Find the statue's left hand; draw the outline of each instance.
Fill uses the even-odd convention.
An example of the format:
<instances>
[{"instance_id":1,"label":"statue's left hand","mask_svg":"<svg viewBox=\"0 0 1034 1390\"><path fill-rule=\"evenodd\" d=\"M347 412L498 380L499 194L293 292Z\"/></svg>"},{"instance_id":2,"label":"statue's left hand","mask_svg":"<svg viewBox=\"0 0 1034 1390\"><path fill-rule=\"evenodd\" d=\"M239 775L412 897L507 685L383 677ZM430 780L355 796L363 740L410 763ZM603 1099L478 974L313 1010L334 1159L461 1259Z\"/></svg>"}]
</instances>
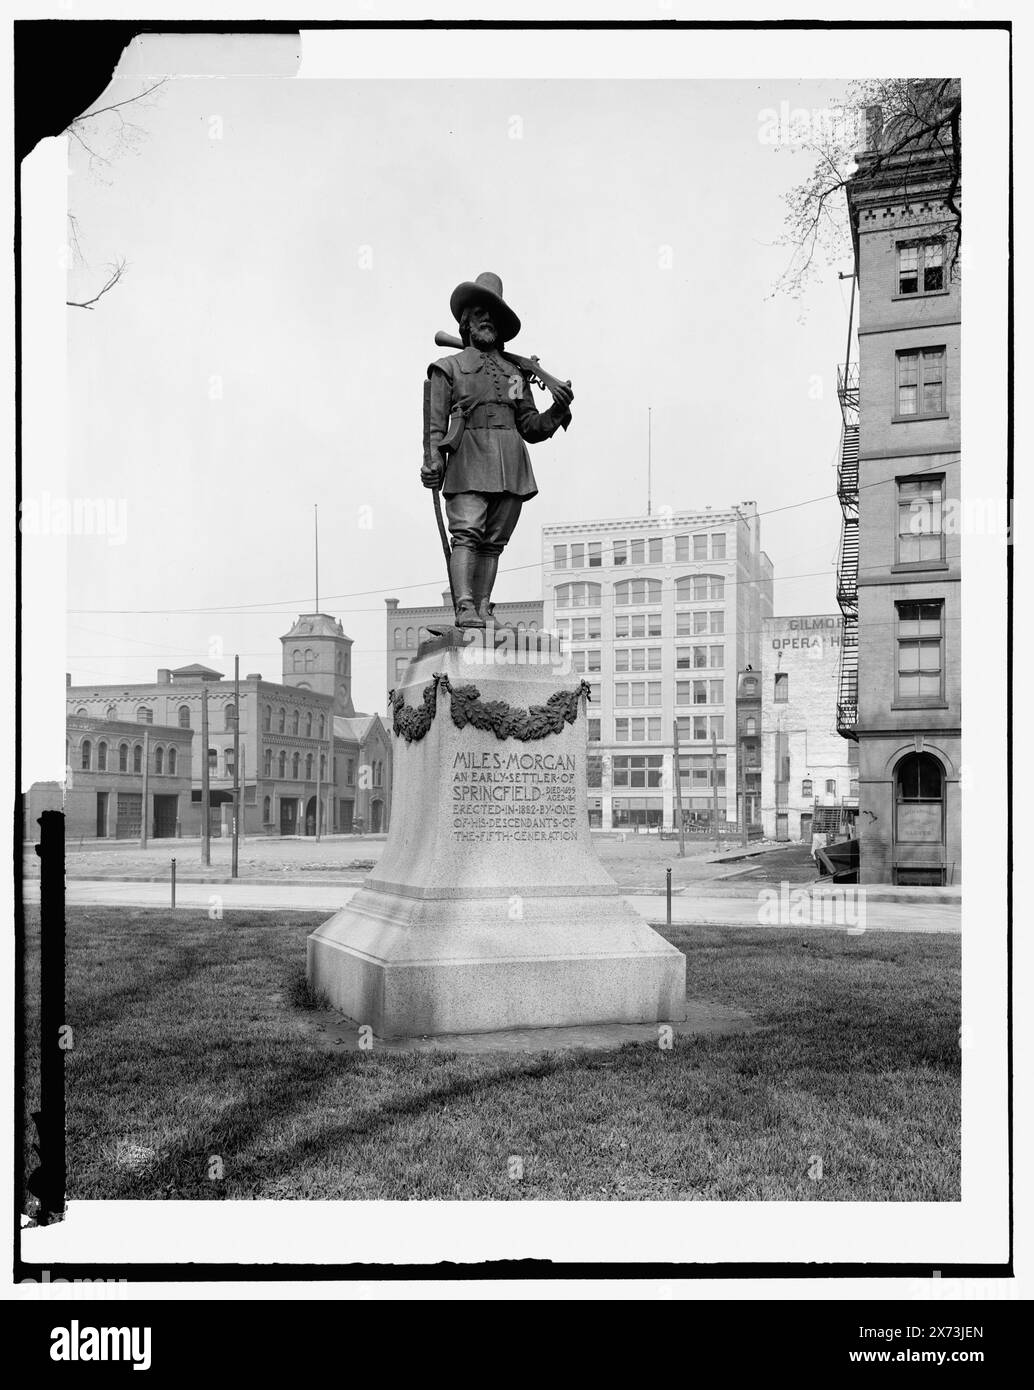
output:
<instances>
[{"instance_id":1,"label":"statue's left hand","mask_svg":"<svg viewBox=\"0 0 1034 1390\"><path fill-rule=\"evenodd\" d=\"M573 391L571 387L571 382L558 384L551 392L554 403L564 409L568 409L573 399Z\"/></svg>"}]
</instances>

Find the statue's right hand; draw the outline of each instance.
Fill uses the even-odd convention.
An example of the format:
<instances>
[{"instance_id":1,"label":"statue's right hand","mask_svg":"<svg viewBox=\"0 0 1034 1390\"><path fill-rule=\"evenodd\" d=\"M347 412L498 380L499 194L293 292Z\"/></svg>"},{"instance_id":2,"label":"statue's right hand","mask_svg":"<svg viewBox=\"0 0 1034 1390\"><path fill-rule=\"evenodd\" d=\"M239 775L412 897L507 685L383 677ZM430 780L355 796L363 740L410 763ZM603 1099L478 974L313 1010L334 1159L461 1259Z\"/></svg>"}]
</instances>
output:
<instances>
[{"instance_id":1,"label":"statue's right hand","mask_svg":"<svg viewBox=\"0 0 1034 1390\"><path fill-rule=\"evenodd\" d=\"M428 489L440 488L444 473L444 469L440 467L436 468L423 465L420 474L422 485Z\"/></svg>"}]
</instances>

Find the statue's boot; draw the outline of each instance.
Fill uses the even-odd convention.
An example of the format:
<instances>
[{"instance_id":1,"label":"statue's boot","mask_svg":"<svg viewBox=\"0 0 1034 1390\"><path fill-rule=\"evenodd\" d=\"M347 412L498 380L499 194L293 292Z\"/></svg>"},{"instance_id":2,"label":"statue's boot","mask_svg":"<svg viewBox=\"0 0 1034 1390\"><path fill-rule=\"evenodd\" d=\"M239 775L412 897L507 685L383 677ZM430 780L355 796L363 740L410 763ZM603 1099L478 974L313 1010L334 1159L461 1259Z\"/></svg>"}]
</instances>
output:
<instances>
[{"instance_id":1,"label":"statue's boot","mask_svg":"<svg viewBox=\"0 0 1034 1390\"><path fill-rule=\"evenodd\" d=\"M476 557L473 582L473 599L479 617L484 625L493 620L494 606L490 601L492 591L497 574L499 559L497 554L478 553Z\"/></svg>"},{"instance_id":2,"label":"statue's boot","mask_svg":"<svg viewBox=\"0 0 1034 1390\"><path fill-rule=\"evenodd\" d=\"M479 616L473 595L473 581L477 557L474 551L466 547L458 547L453 549L450 559L450 574L455 606L455 625L460 628L483 628L486 622Z\"/></svg>"}]
</instances>

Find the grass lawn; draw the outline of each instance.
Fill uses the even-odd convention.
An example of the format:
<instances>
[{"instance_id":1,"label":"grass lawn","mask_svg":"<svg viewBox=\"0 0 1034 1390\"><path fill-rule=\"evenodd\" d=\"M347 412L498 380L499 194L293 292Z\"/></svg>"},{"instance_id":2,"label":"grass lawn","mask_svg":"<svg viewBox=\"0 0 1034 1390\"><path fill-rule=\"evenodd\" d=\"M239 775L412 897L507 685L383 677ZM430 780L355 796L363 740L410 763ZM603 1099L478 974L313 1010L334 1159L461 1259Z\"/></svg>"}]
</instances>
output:
<instances>
[{"instance_id":1,"label":"grass lawn","mask_svg":"<svg viewBox=\"0 0 1034 1390\"><path fill-rule=\"evenodd\" d=\"M753 1034L679 1038L672 1050L634 1043L613 1052L521 1056L356 1052L318 1046L304 975L306 934L327 915L229 912L218 922L202 913L97 907L68 909L67 1012L76 1040L66 1059L69 1198L155 1198L881 1200L959 1200L960 1191L959 937L706 927L675 928L669 937L687 955L690 996L744 1009L761 1025ZM26 1114L37 1105L36 999L39 911L26 909L26 962L30 1016L27 1044ZM523 1179L510 1179L511 1156L523 1160Z\"/></svg>"}]
</instances>

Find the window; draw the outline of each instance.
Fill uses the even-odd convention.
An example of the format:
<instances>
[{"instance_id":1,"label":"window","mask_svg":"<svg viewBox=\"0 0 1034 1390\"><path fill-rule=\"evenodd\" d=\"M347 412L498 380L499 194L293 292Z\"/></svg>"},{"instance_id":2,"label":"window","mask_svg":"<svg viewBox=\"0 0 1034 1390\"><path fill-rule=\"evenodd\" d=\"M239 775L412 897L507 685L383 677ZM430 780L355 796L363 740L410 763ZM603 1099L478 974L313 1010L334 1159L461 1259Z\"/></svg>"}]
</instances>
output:
<instances>
[{"instance_id":1,"label":"window","mask_svg":"<svg viewBox=\"0 0 1034 1390\"><path fill-rule=\"evenodd\" d=\"M662 616L658 613L626 615L616 616L615 621L615 637L619 639L625 638L660 637L661 633Z\"/></svg>"},{"instance_id":2,"label":"window","mask_svg":"<svg viewBox=\"0 0 1034 1390\"><path fill-rule=\"evenodd\" d=\"M90 739L83 739L81 746L81 770L90 770L92 759L92 745Z\"/></svg>"},{"instance_id":3,"label":"window","mask_svg":"<svg viewBox=\"0 0 1034 1390\"><path fill-rule=\"evenodd\" d=\"M724 577L717 575L702 574L681 577L676 580L676 603L681 604L711 600L715 601L724 600Z\"/></svg>"},{"instance_id":4,"label":"window","mask_svg":"<svg viewBox=\"0 0 1034 1390\"><path fill-rule=\"evenodd\" d=\"M688 535L675 536L675 559L676 563L685 563L689 561L690 557L690 539Z\"/></svg>"},{"instance_id":5,"label":"window","mask_svg":"<svg viewBox=\"0 0 1034 1390\"><path fill-rule=\"evenodd\" d=\"M326 754L321 753L319 757L319 776L321 781L326 780Z\"/></svg>"},{"instance_id":6,"label":"window","mask_svg":"<svg viewBox=\"0 0 1034 1390\"><path fill-rule=\"evenodd\" d=\"M789 685L788 682L788 673L776 673L774 680L774 702L787 702Z\"/></svg>"},{"instance_id":7,"label":"window","mask_svg":"<svg viewBox=\"0 0 1034 1390\"><path fill-rule=\"evenodd\" d=\"M849 783L849 796L856 799L859 795L859 782L857 778L852 778Z\"/></svg>"},{"instance_id":8,"label":"window","mask_svg":"<svg viewBox=\"0 0 1034 1390\"><path fill-rule=\"evenodd\" d=\"M724 716L712 716L710 720L710 732L719 740L724 740Z\"/></svg>"},{"instance_id":9,"label":"window","mask_svg":"<svg viewBox=\"0 0 1034 1390\"><path fill-rule=\"evenodd\" d=\"M395 627L393 634L393 644L395 648L401 648L404 644L403 629L400 627Z\"/></svg>"},{"instance_id":10,"label":"window","mask_svg":"<svg viewBox=\"0 0 1034 1390\"><path fill-rule=\"evenodd\" d=\"M128 769L129 747L125 742L119 745L118 760L118 770L125 773Z\"/></svg>"},{"instance_id":11,"label":"window","mask_svg":"<svg viewBox=\"0 0 1034 1390\"><path fill-rule=\"evenodd\" d=\"M945 409L945 350L943 346L925 349L900 351L896 354L897 366L897 417L918 417L943 414Z\"/></svg>"},{"instance_id":12,"label":"window","mask_svg":"<svg viewBox=\"0 0 1034 1390\"><path fill-rule=\"evenodd\" d=\"M745 736L755 736L757 733L757 720L755 715L750 715L745 718L744 730Z\"/></svg>"},{"instance_id":13,"label":"window","mask_svg":"<svg viewBox=\"0 0 1034 1390\"><path fill-rule=\"evenodd\" d=\"M413 627L406 628L406 649L413 649L417 647L416 633Z\"/></svg>"},{"instance_id":14,"label":"window","mask_svg":"<svg viewBox=\"0 0 1034 1390\"><path fill-rule=\"evenodd\" d=\"M313 715L311 711L308 711L306 715L306 737L312 737L313 723Z\"/></svg>"},{"instance_id":15,"label":"window","mask_svg":"<svg viewBox=\"0 0 1034 1390\"><path fill-rule=\"evenodd\" d=\"M300 649L295 649L292 653L292 672L298 672L303 669L302 660L302 653Z\"/></svg>"},{"instance_id":16,"label":"window","mask_svg":"<svg viewBox=\"0 0 1034 1390\"><path fill-rule=\"evenodd\" d=\"M724 560L726 557L726 533L713 533L711 539L711 558L715 560Z\"/></svg>"},{"instance_id":17,"label":"window","mask_svg":"<svg viewBox=\"0 0 1034 1390\"><path fill-rule=\"evenodd\" d=\"M555 590L555 602L557 608L580 607L600 607L601 584L584 581L580 581L557 586Z\"/></svg>"},{"instance_id":18,"label":"window","mask_svg":"<svg viewBox=\"0 0 1034 1390\"><path fill-rule=\"evenodd\" d=\"M650 564L663 563L663 538L651 538L648 543L648 560Z\"/></svg>"},{"instance_id":19,"label":"window","mask_svg":"<svg viewBox=\"0 0 1034 1390\"><path fill-rule=\"evenodd\" d=\"M272 773L272 760L273 754L272 749L267 747L264 751L263 758L263 775L267 778L271 777Z\"/></svg>"},{"instance_id":20,"label":"window","mask_svg":"<svg viewBox=\"0 0 1034 1390\"><path fill-rule=\"evenodd\" d=\"M312 649L306 649L304 655L304 670L308 672L315 670L315 656Z\"/></svg>"},{"instance_id":21,"label":"window","mask_svg":"<svg viewBox=\"0 0 1034 1390\"><path fill-rule=\"evenodd\" d=\"M598 718L590 718L587 722L587 736L589 742L599 742L601 738L601 720Z\"/></svg>"},{"instance_id":22,"label":"window","mask_svg":"<svg viewBox=\"0 0 1034 1390\"><path fill-rule=\"evenodd\" d=\"M613 759L613 772L612 783L614 787L651 788L661 788L663 773L663 755L615 755Z\"/></svg>"},{"instance_id":23,"label":"window","mask_svg":"<svg viewBox=\"0 0 1034 1390\"><path fill-rule=\"evenodd\" d=\"M900 244L898 248L898 295L908 295L937 292L944 288L944 244L941 240Z\"/></svg>"},{"instance_id":24,"label":"window","mask_svg":"<svg viewBox=\"0 0 1034 1390\"><path fill-rule=\"evenodd\" d=\"M286 711L282 706L278 712L278 721L277 728L279 733L284 733L286 725Z\"/></svg>"},{"instance_id":25,"label":"window","mask_svg":"<svg viewBox=\"0 0 1034 1390\"><path fill-rule=\"evenodd\" d=\"M227 778L233 777L235 773L235 768L234 755L232 747L227 747L224 751L224 773Z\"/></svg>"},{"instance_id":26,"label":"window","mask_svg":"<svg viewBox=\"0 0 1034 1390\"><path fill-rule=\"evenodd\" d=\"M632 718L615 718L615 741L624 742L660 741L661 735L661 719L657 717L644 718L640 717Z\"/></svg>"},{"instance_id":27,"label":"window","mask_svg":"<svg viewBox=\"0 0 1034 1390\"><path fill-rule=\"evenodd\" d=\"M118 718L117 706L112 704L107 707L106 714L106 718L109 720L114 720Z\"/></svg>"},{"instance_id":28,"label":"window","mask_svg":"<svg viewBox=\"0 0 1034 1390\"><path fill-rule=\"evenodd\" d=\"M97 744L97 771L107 771L107 746L106 742L102 741Z\"/></svg>"},{"instance_id":29,"label":"window","mask_svg":"<svg viewBox=\"0 0 1034 1390\"><path fill-rule=\"evenodd\" d=\"M613 543L613 562L614 566L619 566L626 565L628 556L627 551L627 542L623 540L620 541L616 540Z\"/></svg>"},{"instance_id":30,"label":"window","mask_svg":"<svg viewBox=\"0 0 1034 1390\"><path fill-rule=\"evenodd\" d=\"M708 736L706 716L693 716L692 725L692 736L694 740L706 740Z\"/></svg>"},{"instance_id":31,"label":"window","mask_svg":"<svg viewBox=\"0 0 1034 1390\"><path fill-rule=\"evenodd\" d=\"M305 778L307 781L312 780L314 763L313 757L313 753L307 753L305 760Z\"/></svg>"},{"instance_id":32,"label":"window","mask_svg":"<svg viewBox=\"0 0 1034 1390\"><path fill-rule=\"evenodd\" d=\"M837 784L835 779L826 779L825 784L825 790L827 795L834 796L836 795Z\"/></svg>"},{"instance_id":33,"label":"window","mask_svg":"<svg viewBox=\"0 0 1034 1390\"><path fill-rule=\"evenodd\" d=\"M707 559L707 541L708 539L706 534L695 534L693 537L693 559L696 561L702 561Z\"/></svg>"},{"instance_id":34,"label":"window","mask_svg":"<svg viewBox=\"0 0 1034 1390\"><path fill-rule=\"evenodd\" d=\"M719 610L710 612L709 616L710 624L709 630L712 635L719 634L724 634L724 611Z\"/></svg>"},{"instance_id":35,"label":"window","mask_svg":"<svg viewBox=\"0 0 1034 1390\"><path fill-rule=\"evenodd\" d=\"M271 819L271 799L268 795L263 798L263 820L264 824L269 824Z\"/></svg>"},{"instance_id":36,"label":"window","mask_svg":"<svg viewBox=\"0 0 1034 1390\"><path fill-rule=\"evenodd\" d=\"M164 750L161 746L155 748L154 761L155 773L161 775L164 770Z\"/></svg>"},{"instance_id":37,"label":"window","mask_svg":"<svg viewBox=\"0 0 1034 1390\"><path fill-rule=\"evenodd\" d=\"M136 744L133 748L133 773L142 773L143 748L141 744Z\"/></svg>"},{"instance_id":38,"label":"window","mask_svg":"<svg viewBox=\"0 0 1034 1390\"><path fill-rule=\"evenodd\" d=\"M149 708L145 706L139 706L136 712L136 722L151 725L153 722L153 711Z\"/></svg>"},{"instance_id":39,"label":"window","mask_svg":"<svg viewBox=\"0 0 1034 1390\"><path fill-rule=\"evenodd\" d=\"M709 646L709 664L711 668L724 668L724 645L718 644Z\"/></svg>"},{"instance_id":40,"label":"window","mask_svg":"<svg viewBox=\"0 0 1034 1390\"><path fill-rule=\"evenodd\" d=\"M921 563L927 561L940 561L943 557L943 525L942 521L943 477L898 480L898 563Z\"/></svg>"},{"instance_id":41,"label":"window","mask_svg":"<svg viewBox=\"0 0 1034 1390\"><path fill-rule=\"evenodd\" d=\"M813 783L812 779L803 779L801 787L801 794L803 798L809 798L813 796Z\"/></svg>"},{"instance_id":42,"label":"window","mask_svg":"<svg viewBox=\"0 0 1034 1390\"><path fill-rule=\"evenodd\" d=\"M263 712L263 731L267 732L271 731L272 719L272 706L266 705Z\"/></svg>"},{"instance_id":43,"label":"window","mask_svg":"<svg viewBox=\"0 0 1034 1390\"><path fill-rule=\"evenodd\" d=\"M602 567L602 543L589 543L588 548L588 561L589 567Z\"/></svg>"},{"instance_id":44,"label":"window","mask_svg":"<svg viewBox=\"0 0 1034 1390\"><path fill-rule=\"evenodd\" d=\"M589 693L588 698L591 703L598 704L601 699L601 682L589 682Z\"/></svg>"},{"instance_id":45,"label":"window","mask_svg":"<svg viewBox=\"0 0 1034 1390\"><path fill-rule=\"evenodd\" d=\"M936 758L926 753L914 753L905 756L898 765L895 774L895 841L900 842L941 842L943 837L944 776L942 767Z\"/></svg>"},{"instance_id":46,"label":"window","mask_svg":"<svg viewBox=\"0 0 1034 1390\"><path fill-rule=\"evenodd\" d=\"M278 774L280 778L286 778L287 756L286 751L282 750L279 754L278 761Z\"/></svg>"},{"instance_id":47,"label":"window","mask_svg":"<svg viewBox=\"0 0 1034 1390\"><path fill-rule=\"evenodd\" d=\"M346 762L346 784L350 786L354 785L355 779L355 763L353 758L348 758Z\"/></svg>"},{"instance_id":48,"label":"window","mask_svg":"<svg viewBox=\"0 0 1034 1390\"><path fill-rule=\"evenodd\" d=\"M709 685L710 703L715 704L724 704L724 681L720 680L710 680Z\"/></svg>"},{"instance_id":49,"label":"window","mask_svg":"<svg viewBox=\"0 0 1034 1390\"><path fill-rule=\"evenodd\" d=\"M300 727L300 712L296 709L292 711L292 732L296 737L299 733Z\"/></svg>"},{"instance_id":50,"label":"window","mask_svg":"<svg viewBox=\"0 0 1034 1390\"><path fill-rule=\"evenodd\" d=\"M572 568L580 568L584 567L584 560L585 548L583 543L572 543L570 547L570 564Z\"/></svg>"},{"instance_id":51,"label":"window","mask_svg":"<svg viewBox=\"0 0 1034 1390\"><path fill-rule=\"evenodd\" d=\"M898 618L898 671L897 694L900 699L922 701L939 701L942 693L943 600L942 601L901 602L896 605Z\"/></svg>"},{"instance_id":52,"label":"window","mask_svg":"<svg viewBox=\"0 0 1034 1390\"><path fill-rule=\"evenodd\" d=\"M630 545L631 563L634 565L640 565L645 563L645 542L641 539L636 540L632 540Z\"/></svg>"},{"instance_id":53,"label":"window","mask_svg":"<svg viewBox=\"0 0 1034 1390\"><path fill-rule=\"evenodd\" d=\"M172 776L176 776L178 755L176 747L171 747L168 751L168 760L167 767L168 775Z\"/></svg>"},{"instance_id":54,"label":"window","mask_svg":"<svg viewBox=\"0 0 1034 1390\"><path fill-rule=\"evenodd\" d=\"M744 695L750 697L756 696L757 692L758 682L756 678L752 676L748 676L744 679L743 686Z\"/></svg>"},{"instance_id":55,"label":"window","mask_svg":"<svg viewBox=\"0 0 1034 1390\"><path fill-rule=\"evenodd\" d=\"M614 601L616 605L623 606L631 604L657 603L661 602L661 581L657 579L637 579L617 582L614 586Z\"/></svg>"},{"instance_id":56,"label":"window","mask_svg":"<svg viewBox=\"0 0 1034 1390\"><path fill-rule=\"evenodd\" d=\"M292 756L292 778L296 780L299 778L300 772L300 764L301 762L300 753L296 751Z\"/></svg>"},{"instance_id":57,"label":"window","mask_svg":"<svg viewBox=\"0 0 1034 1390\"><path fill-rule=\"evenodd\" d=\"M232 732L234 728L236 708L232 701L225 706L224 713L224 731Z\"/></svg>"},{"instance_id":58,"label":"window","mask_svg":"<svg viewBox=\"0 0 1034 1390\"><path fill-rule=\"evenodd\" d=\"M687 705L692 703L692 687L694 683L689 681L676 681L676 696L675 701L676 705Z\"/></svg>"},{"instance_id":59,"label":"window","mask_svg":"<svg viewBox=\"0 0 1034 1390\"><path fill-rule=\"evenodd\" d=\"M88 717L88 711L85 707L81 707L76 710L76 715L79 717Z\"/></svg>"},{"instance_id":60,"label":"window","mask_svg":"<svg viewBox=\"0 0 1034 1390\"><path fill-rule=\"evenodd\" d=\"M395 680L397 683L402 680L406 669L409 663L409 658L402 657L395 660Z\"/></svg>"},{"instance_id":61,"label":"window","mask_svg":"<svg viewBox=\"0 0 1034 1390\"><path fill-rule=\"evenodd\" d=\"M318 737L322 739L325 735L325 717L321 714L319 718L318 727Z\"/></svg>"},{"instance_id":62,"label":"window","mask_svg":"<svg viewBox=\"0 0 1034 1390\"><path fill-rule=\"evenodd\" d=\"M554 557L554 568L567 568L567 549L566 545L554 545L553 549Z\"/></svg>"}]
</instances>

